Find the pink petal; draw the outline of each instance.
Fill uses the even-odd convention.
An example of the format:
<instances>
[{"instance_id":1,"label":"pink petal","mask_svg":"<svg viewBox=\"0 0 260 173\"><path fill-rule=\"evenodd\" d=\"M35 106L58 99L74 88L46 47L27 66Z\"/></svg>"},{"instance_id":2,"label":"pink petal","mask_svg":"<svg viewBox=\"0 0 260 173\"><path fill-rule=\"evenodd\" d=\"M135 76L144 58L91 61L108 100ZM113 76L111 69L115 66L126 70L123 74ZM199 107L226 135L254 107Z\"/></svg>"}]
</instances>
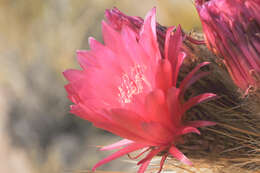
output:
<instances>
[{"instance_id":1,"label":"pink petal","mask_svg":"<svg viewBox=\"0 0 260 173\"><path fill-rule=\"evenodd\" d=\"M152 138L148 140L152 142L154 143L152 144L157 144L152 146L165 145L166 145L172 141L174 140L175 135L173 132L176 127L169 121L169 122L160 123L158 122L150 122L142 123L142 125L143 129L147 136L151 137ZM168 126L171 124L173 126Z\"/></svg>"},{"instance_id":2,"label":"pink petal","mask_svg":"<svg viewBox=\"0 0 260 173\"><path fill-rule=\"evenodd\" d=\"M145 119L136 113L132 111L123 109L111 109L108 113L113 123L113 128L111 124L110 127L108 122L106 130L107 128L110 132L111 130L112 129L117 130L112 132L114 133L122 137L122 138L126 138L132 140L138 141L144 143L154 145L158 145L160 142L152 135L150 134L153 134L147 130L156 130L159 128L153 128L154 126L149 123L146 123Z\"/></svg>"},{"instance_id":3,"label":"pink petal","mask_svg":"<svg viewBox=\"0 0 260 173\"><path fill-rule=\"evenodd\" d=\"M104 164L105 164L126 154L132 152L143 148L147 146L145 145L136 143L132 143L134 144L131 144L128 146L116 152L102 160L97 163L92 169L92 171L95 171L96 169L97 168Z\"/></svg>"},{"instance_id":4,"label":"pink petal","mask_svg":"<svg viewBox=\"0 0 260 173\"><path fill-rule=\"evenodd\" d=\"M172 31L176 28L175 27L171 27L167 30L165 44L165 55L166 59L169 59L172 63L177 62L174 60L176 60L180 51L182 44L183 39L182 37L182 33L180 25L179 25L173 35ZM172 65L174 65L173 63Z\"/></svg>"},{"instance_id":5,"label":"pink petal","mask_svg":"<svg viewBox=\"0 0 260 173\"><path fill-rule=\"evenodd\" d=\"M194 78L195 73L202 67L210 63L211 62L204 62L200 64L195 67L184 79L181 83L179 88L181 88L179 89L183 91L188 88L186 87L188 86L192 83L189 82Z\"/></svg>"},{"instance_id":6,"label":"pink petal","mask_svg":"<svg viewBox=\"0 0 260 173\"><path fill-rule=\"evenodd\" d=\"M83 72L83 71L71 69L64 71L63 74L67 80L71 82L76 81L85 77L84 73Z\"/></svg>"},{"instance_id":7,"label":"pink petal","mask_svg":"<svg viewBox=\"0 0 260 173\"><path fill-rule=\"evenodd\" d=\"M102 23L102 29L103 39L106 46L112 50L116 52L119 49L123 49L121 48L122 46L122 42L119 32L117 32L110 26L104 21Z\"/></svg>"},{"instance_id":8,"label":"pink petal","mask_svg":"<svg viewBox=\"0 0 260 173\"><path fill-rule=\"evenodd\" d=\"M169 148L169 153L174 157L179 160L185 164L189 165L190 166L192 165L191 161L181 152L174 146L171 146L170 150Z\"/></svg>"},{"instance_id":9,"label":"pink petal","mask_svg":"<svg viewBox=\"0 0 260 173\"><path fill-rule=\"evenodd\" d=\"M147 112L149 115L148 117L147 115L147 120L150 120L158 122L163 122L160 120L166 120L167 122L167 115L163 115L168 113L166 111L164 114L163 110L164 111L163 105L165 102L165 96L163 91L158 89L151 92L146 96L145 100L145 104Z\"/></svg>"},{"instance_id":10,"label":"pink petal","mask_svg":"<svg viewBox=\"0 0 260 173\"><path fill-rule=\"evenodd\" d=\"M176 86L178 78L179 71L182 64L186 56L186 53L182 52L181 51L176 59L176 62L174 64L175 67L172 69L174 69L173 74L173 86L177 87Z\"/></svg>"},{"instance_id":11,"label":"pink petal","mask_svg":"<svg viewBox=\"0 0 260 173\"><path fill-rule=\"evenodd\" d=\"M110 26L105 22L103 22L102 25L103 37L106 47L113 51L113 66L118 66L119 70L123 70L123 72L118 72L119 74L123 73L133 66L134 66L134 63L138 63L139 62L134 62L131 57L130 57L132 53L129 53L131 46L135 46L136 48L136 43L134 42L133 41L135 37L134 33L130 30L127 26L123 27L122 33L120 33L116 31ZM107 56L104 51L103 54L102 60L103 58L103 60L107 58ZM109 69L113 67L111 67L107 66L103 67ZM141 53L139 52L135 52L136 54ZM98 54L98 51L94 52ZM106 64L105 60L103 63L105 63ZM131 45L127 44L131 43ZM129 35L126 34L128 33Z\"/></svg>"},{"instance_id":12,"label":"pink petal","mask_svg":"<svg viewBox=\"0 0 260 173\"><path fill-rule=\"evenodd\" d=\"M138 171L138 173L144 173L148 166L151 160L147 160L147 161L143 163L140 167Z\"/></svg>"},{"instance_id":13,"label":"pink petal","mask_svg":"<svg viewBox=\"0 0 260 173\"><path fill-rule=\"evenodd\" d=\"M96 115L96 114L92 112L87 109L83 109L78 105L72 105L70 106L71 110L70 111L71 113L76 115L83 119L94 122L97 121L99 121L99 117L94 115Z\"/></svg>"},{"instance_id":14,"label":"pink petal","mask_svg":"<svg viewBox=\"0 0 260 173\"><path fill-rule=\"evenodd\" d=\"M164 51L165 55L165 59L169 59L169 53L170 51L169 46L171 42L175 41L177 41L172 39L172 34L174 33L172 33L176 27L174 26L171 27L170 26L167 30L165 40ZM174 44L170 46L175 46L175 44Z\"/></svg>"},{"instance_id":15,"label":"pink petal","mask_svg":"<svg viewBox=\"0 0 260 173\"><path fill-rule=\"evenodd\" d=\"M64 87L66 90L68 94L68 97L73 103L78 104L82 102L82 100L72 84L70 83L64 86Z\"/></svg>"},{"instance_id":16,"label":"pink petal","mask_svg":"<svg viewBox=\"0 0 260 173\"><path fill-rule=\"evenodd\" d=\"M188 81L187 82L183 87L180 93L179 97L182 101L183 99L183 97L186 90L187 89L194 83L201 78L208 75L210 72L201 72L195 75Z\"/></svg>"},{"instance_id":17,"label":"pink petal","mask_svg":"<svg viewBox=\"0 0 260 173\"><path fill-rule=\"evenodd\" d=\"M140 33L140 38L139 42L140 44L146 52L146 53L150 58L151 67L154 68L157 63L159 59L161 59L160 51L158 46L156 32L156 23L155 16L156 10L154 7L146 16L142 27Z\"/></svg>"},{"instance_id":18,"label":"pink petal","mask_svg":"<svg viewBox=\"0 0 260 173\"><path fill-rule=\"evenodd\" d=\"M119 148L123 146L128 145L134 143L133 141L126 139L122 139L124 140L121 140L113 144L105 146L100 149L101 151L106 150L118 149Z\"/></svg>"},{"instance_id":19,"label":"pink petal","mask_svg":"<svg viewBox=\"0 0 260 173\"><path fill-rule=\"evenodd\" d=\"M116 56L114 52L112 52L112 50L100 43L98 41L91 37L89 37L88 41L91 50L83 51L85 50L78 50L77 53L77 58L80 65L84 70L88 70L90 66L91 67L96 67L96 68L101 66L104 67L111 66L111 63L115 60ZM104 57L107 60L105 61L104 62Z\"/></svg>"},{"instance_id":20,"label":"pink petal","mask_svg":"<svg viewBox=\"0 0 260 173\"><path fill-rule=\"evenodd\" d=\"M163 59L161 60L160 60L158 64L158 68L156 76L156 80L157 88L159 88L166 92L172 85L172 67L170 63L167 59Z\"/></svg>"},{"instance_id":21,"label":"pink petal","mask_svg":"<svg viewBox=\"0 0 260 173\"><path fill-rule=\"evenodd\" d=\"M96 110L108 107L108 105L118 105L119 103L117 98L110 96L113 96L116 91L112 90L114 88L106 87L101 90L101 82L89 80L94 77L92 76L88 76L88 80L86 80L86 75L85 77L78 80L72 82L66 85L65 88L68 92L68 96L73 103L77 104L81 104L88 108L89 109ZM106 81L107 86L112 85L114 85L109 83L111 81L107 81L103 80L103 85ZM102 78L100 75L100 79L104 79L104 74ZM99 90L100 87L100 91L98 92L97 93L95 89ZM99 74L95 76L97 77L95 78L99 78ZM97 82L99 83L94 83Z\"/></svg>"},{"instance_id":22,"label":"pink petal","mask_svg":"<svg viewBox=\"0 0 260 173\"><path fill-rule=\"evenodd\" d=\"M162 171L163 167L164 164L168 156L168 153L163 155L161 160L160 163L160 168L158 172L156 173L160 173Z\"/></svg>"},{"instance_id":23,"label":"pink petal","mask_svg":"<svg viewBox=\"0 0 260 173\"><path fill-rule=\"evenodd\" d=\"M141 39L143 39L143 41L149 41L145 39L144 35L149 35L149 38L152 39L152 43L154 40L155 42L157 38L156 31L156 21L155 17L156 13L156 8L152 8L147 14L145 17L143 26L142 27L140 33Z\"/></svg>"},{"instance_id":24,"label":"pink petal","mask_svg":"<svg viewBox=\"0 0 260 173\"><path fill-rule=\"evenodd\" d=\"M179 133L181 134L179 135L184 135L190 133L195 133L199 135L200 135L200 131L197 129L193 127L187 126L181 128Z\"/></svg>"},{"instance_id":25,"label":"pink petal","mask_svg":"<svg viewBox=\"0 0 260 173\"><path fill-rule=\"evenodd\" d=\"M136 34L130 28L126 26L123 26L122 29L121 33L122 39L124 43L124 45L121 45L125 47L126 55L124 56L129 56L133 61L133 63L140 64L148 64L149 62L149 58L145 52L138 43L137 40Z\"/></svg>"},{"instance_id":26,"label":"pink petal","mask_svg":"<svg viewBox=\"0 0 260 173\"><path fill-rule=\"evenodd\" d=\"M145 105L147 112L146 111L147 116L145 118L147 123L143 123L143 127L147 134L151 134L154 138L161 142L165 142L169 140L174 136L171 132L175 130L175 126L173 124L173 117L169 112L167 106L167 104L164 92L161 90L157 89L152 92L149 93L146 97L145 101ZM172 108L174 111L174 106L170 105Z\"/></svg>"},{"instance_id":27,"label":"pink petal","mask_svg":"<svg viewBox=\"0 0 260 173\"><path fill-rule=\"evenodd\" d=\"M85 51L86 50L78 50L77 53L77 58L78 62L80 65L82 69L86 70L90 67L96 67L98 66L97 59L96 59L94 54L89 50ZM90 37L89 39L91 39Z\"/></svg>"},{"instance_id":28,"label":"pink petal","mask_svg":"<svg viewBox=\"0 0 260 173\"><path fill-rule=\"evenodd\" d=\"M169 122L173 124L173 127L179 127L181 123L182 117L181 102L180 104L179 95L180 91L179 88L177 88L173 87L169 89L167 95L167 103L170 115L172 120Z\"/></svg>"},{"instance_id":29,"label":"pink petal","mask_svg":"<svg viewBox=\"0 0 260 173\"><path fill-rule=\"evenodd\" d=\"M131 137L139 137L138 141L146 144L155 146L164 144L171 140L172 140L173 136L172 131L167 128L163 125L167 123L168 123L167 126L171 125L170 121L163 123L152 121L151 120L149 116L141 116L132 111L127 110L123 109L112 109L109 115L112 120L115 124L113 125L116 127L121 127L125 132L129 132L135 136L119 136L132 140L134 139Z\"/></svg>"},{"instance_id":30,"label":"pink petal","mask_svg":"<svg viewBox=\"0 0 260 173\"><path fill-rule=\"evenodd\" d=\"M192 107L200 103L210 100L214 98L216 98L216 94L210 93L205 93L191 98L186 102L183 104L183 112L185 112Z\"/></svg>"},{"instance_id":31,"label":"pink petal","mask_svg":"<svg viewBox=\"0 0 260 173\"><path fill-rule=\"evenodd\" d=\"M141 17L128 16L120 11L116 8L112 8L114 9L106 10L105 15L108 22L113 28L119 31L121 30L123 26L127 26L131 28L131 29L137 33L138 33L140 29L143 22L143 19L139 18Z\"/></svg>"},{"instance_id":32,"label":"pink petal","mask_svg":"<svg viewBox=\"0 0 260 173\"><path fill-rule=\"evenodd\" d=\"M172 32L175 28L174 27L170 27L167 31L165 42L165 56L167 60L168 58L171 63L173 72L173 86L176 86L178 75L180 67L181 66L186 55L184 52L181 52L182 41L183 41L181 28L182 27L178 26L174 34L172 36Z\"/></svg>"},{"instance_id":33,"label":"pink petal","mask_svg":"<svg viewBox=\"0 0 260 173\"><path fill-rule=\"evenodd\" d=\"M140 135L136 133L134 133L123 127L113 123L109 122L103 123L105 122L100 123L98 122L93 124L95 125L93 126L97 126L95 127L100 128L108 131L114 134L123 138L126 138L133 141L136 141L144 143L148 145L154 145L156 144L146 139Z\"/></svg>"}]
</instances>

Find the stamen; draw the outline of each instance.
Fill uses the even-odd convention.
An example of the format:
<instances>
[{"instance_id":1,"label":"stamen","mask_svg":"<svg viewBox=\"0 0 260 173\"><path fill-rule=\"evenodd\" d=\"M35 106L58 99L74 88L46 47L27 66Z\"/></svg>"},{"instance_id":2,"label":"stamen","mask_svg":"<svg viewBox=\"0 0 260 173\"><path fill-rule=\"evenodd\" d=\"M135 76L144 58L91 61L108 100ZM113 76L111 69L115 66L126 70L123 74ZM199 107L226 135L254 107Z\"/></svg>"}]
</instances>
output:
<instances>
[{"instance_id":1,"label":"stamen","mask_svg":"<svg viewBox=\"0 0 260 173\"><path fill-rule=\"evenodd\" d=\"M167 153L163 155L161 160L160 163L160 168L158 172L156 173L160 173L162 171L163 167L164 164L168 156L168 153Z\"/></svg>"},{"instance_id":2,"label":"stamen","mask_svg":"<svg viewBox=\"0 0 260 173\"><path fill-rule=\"evenodd\" d=\"M122 76L122 82L120 86L118 88L119 92L118 97L119 95L119 101L123 104L129 103L133 100L131 100L134 95L137 95L143 92L144 88L145 84L146 85L149 87L151 86L144 74L147 67L143 65L144 66L138 65L136 65L130 69L130 73L129 74L125 73Z\"/></svg>"}]
</instances>

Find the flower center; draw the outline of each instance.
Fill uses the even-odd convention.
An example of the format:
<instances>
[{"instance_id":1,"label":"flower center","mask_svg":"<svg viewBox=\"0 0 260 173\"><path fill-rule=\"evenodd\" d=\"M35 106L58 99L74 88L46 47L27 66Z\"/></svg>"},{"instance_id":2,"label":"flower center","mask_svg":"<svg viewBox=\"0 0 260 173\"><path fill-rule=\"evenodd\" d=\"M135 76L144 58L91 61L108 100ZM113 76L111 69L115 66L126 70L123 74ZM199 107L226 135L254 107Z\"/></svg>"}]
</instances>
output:
<instances>
[{"instance_id":1,"label":"flower center","mask_svg":"<svg viewBox=\"0 0 260 173\"><path fill-rule=\"evenodd\" d=\"M118 87L119 93L118 92L119 100L122 104L126 104L131 102L134 95L137 95L143 92L145 84L148 86L150 86L150 84L147 80L144 74L144 73L147 68L147 67L143 65L144 66L138 65L134 65L136 66L131 67L129 73L124 73L121 78L121 85Z\"/></svg>"}]
</instances>

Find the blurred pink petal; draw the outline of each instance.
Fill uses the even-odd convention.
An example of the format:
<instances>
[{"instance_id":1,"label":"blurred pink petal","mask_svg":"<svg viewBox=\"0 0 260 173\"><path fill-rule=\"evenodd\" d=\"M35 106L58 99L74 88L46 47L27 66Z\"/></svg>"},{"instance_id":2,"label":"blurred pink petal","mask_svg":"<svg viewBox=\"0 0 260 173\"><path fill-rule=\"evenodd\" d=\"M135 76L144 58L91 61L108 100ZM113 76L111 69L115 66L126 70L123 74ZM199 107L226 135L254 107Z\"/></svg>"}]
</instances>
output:
<instances>
[{"instance_id":1,"label":"blurred pink petal","mask_svg":"<svg viewBox=\"0 0 260 173\"><path fill-rule=\"evenodd\" d=\"M144 173L145 171L149 165L151 160L147 160L147 161L143 163L140 167L138 171L138 173Z\"/></svg>"},{"instance_id":2,"label":"blurred pink petal","mask_svg":"<svg viewBox=\"0 0 260 173\"><path fill-rule=\"evenodd\" d=\"M97 168L104 164L105 164L115 159L124 155L143 148L146 146L142 144L138 144L134 143L132 144L131 144L128 146L116 152L102 160L97 163L92 169L92 171L95 171L96 169Z\"/></svg>"},{"instance_id":3,"label":"blurred pink petal","mask_svg":"<svg viewBox=\"0 0 260 173\"><path fill-rule=\"evenodd\" d=\"M128 145L133 143L133 141L126 139L122 139L124 140L121 140L113 144L105 146L100 149L101 151L108 150L117 149L123 146Z\"/></svg>"},{"instance_id":4,"label":"blurred pink petal","mask_svg":"<svg viewBox=\"0 0 260 173\"><path fill-rule=\"evenodd\" d=\"M191 161L182 153L174 146L171 146L170 150L169 148L169 153L174 157L184 163L188 165L192 165Z\"/></svg>"},{"instance_id":5,"label":"blurred pink petal","mask_svg":"<svg viewBox=\"0 0 260 173\"><path fill-rule=\"evenodd\" d=\"M260 83L260 35L259 37L260 29L260 0L196 0L196 5L202 24L207 45L215 54L224 59L224 62L235 84L246 94L247 94L249 90L255 89L253 90L259 89Z\"/></svg>"}]
</instances>

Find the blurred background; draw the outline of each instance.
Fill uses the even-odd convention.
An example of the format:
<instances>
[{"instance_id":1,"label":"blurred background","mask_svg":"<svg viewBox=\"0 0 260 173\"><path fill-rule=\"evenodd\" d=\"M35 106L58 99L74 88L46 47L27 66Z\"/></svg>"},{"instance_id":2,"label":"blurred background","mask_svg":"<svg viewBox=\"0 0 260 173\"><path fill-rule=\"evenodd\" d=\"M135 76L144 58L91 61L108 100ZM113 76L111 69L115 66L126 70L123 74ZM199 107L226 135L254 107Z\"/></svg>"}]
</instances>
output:
<instances>
[{"instance_id":1,"label":"blurred background","mask_svg":"<svg viewBox=\"0 0 260 173\"><path fill-rule=\"evenodd\" d=\"M157 6L158 22L164 25L174 25L181 24L186 31L197 30L201 29L200 23L194 7L192 0L92 0L0 0L0 107L0 172L17 173L61 173L86 172L100 159L107 156L110 152L98 151L96 146L109 144L118 140L119 138L94 127L88 122L80 119L73 115L69 114L69 102L63 87L66 82L62 75L63 70L70 68L79 68L76 62L75 53L76 49L88 49L87 39L90 35L102 42L100 22L103 18L105 9L115 7L129 15L139 16L143 17L153 6ZM126 162L126 157L106 165L100 168L109 171L133 172L134 165Z\"/></svg>"}]
</instances>

